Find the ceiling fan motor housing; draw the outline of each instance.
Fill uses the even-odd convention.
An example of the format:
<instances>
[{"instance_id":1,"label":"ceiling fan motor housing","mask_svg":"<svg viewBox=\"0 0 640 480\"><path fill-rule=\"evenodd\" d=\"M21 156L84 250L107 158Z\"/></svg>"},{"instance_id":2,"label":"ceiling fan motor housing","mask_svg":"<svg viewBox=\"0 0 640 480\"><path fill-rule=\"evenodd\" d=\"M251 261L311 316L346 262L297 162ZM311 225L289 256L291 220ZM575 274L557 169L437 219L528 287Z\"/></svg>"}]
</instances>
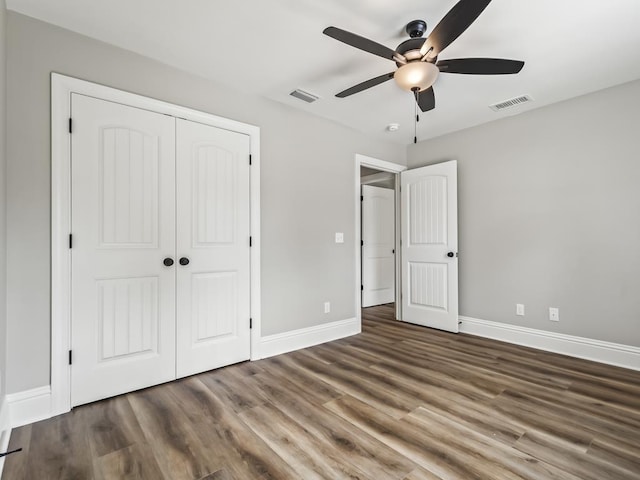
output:
<instances>
[{"instance_id":1,"label":"ceiling fan motor housing","mask_svg":"<svg viewBox=\"0 0 640 480\"><path fill-rule=\"evenodd\" d=\"M410 39L403 42L397 47L395 51L405 56L408 61L416 61L421 59L420 49L426 40L426 39L418 37ZM437 59L437 57L428 60L433 64ZM396 62L397 67L399 67L403 64Z\"/></svg>"},{"instance_id":2,"label":"ceiling fan motor housing","mask_svg":"<svg viewBox=\"0 0 640 480\"><path fill-rule=\"evenodd\" d=\"M405 28L405 30L411 38L415 38L422 37L426 30L427 26L426 22L422 20L415 20L410 22L409 22Z\"/></svg>"}]
</instances>

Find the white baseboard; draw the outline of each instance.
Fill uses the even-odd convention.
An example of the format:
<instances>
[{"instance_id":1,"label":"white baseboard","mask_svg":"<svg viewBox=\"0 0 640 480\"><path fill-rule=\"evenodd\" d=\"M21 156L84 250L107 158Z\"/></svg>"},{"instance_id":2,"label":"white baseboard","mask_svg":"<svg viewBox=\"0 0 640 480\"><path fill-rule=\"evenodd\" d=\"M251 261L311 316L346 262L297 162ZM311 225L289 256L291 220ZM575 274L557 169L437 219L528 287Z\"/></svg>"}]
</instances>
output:
<instances>
[{"instance_id":1,"label":"white baseboard","mask_svg":"<svg viewBox=\"0 0 640 480\"><path fill-rule=\"evenodd\" d=\"M305 348L335 340L357 334L361 332L361 322L356 318L353 318L307 328L262 337L260 341L258 354L255 359L265 358Z\"/></svg>"},{"instance_id":2,"label":"white baseboard","mask_svg":"<svg viewBox=\"0 0 640 480\"><path fill-rule=\"evenodd\" d=\"M5 395L4 394L0 400L0 435L4 434L5 431L11 429L10 419L9 412L9 406Z\"/></svg>"},{"instance_id":3,"label":"white baseboard","mask_svg":"<svg viewBox=\"0 0 640 480\"><path fill-rule=\"evenodd\" d=\"M11 431L8 402L6 400L6 396L3 395L0 399L0 452L4 452L8 450L9 443ZM0 479L2 476L2 472L3 470L5 457L0 457Z\"/></svg>"},{"instance_id":4,"label":"white baseboard","mask_svg":"<svg viewBox=\"0 0 640 480\"><path fill-rule=\"evenodd\" d=\"M460 332L507 342L594 361L635 370L640 370L640 348L631 346L535 329L461 316Z\"/></svg>"},{"instance_id":5,"label":"white baseboard","mask_svg":"<svg viewBox=\"0 0 640 480\"><path fill-rule=\"evenodd\" d=\"M10 420L10 426L14 428L52 417L51 400L51 389L49 385L42 387L7 395L6 398L9 408Z\"/></svg>"}]
</instances>

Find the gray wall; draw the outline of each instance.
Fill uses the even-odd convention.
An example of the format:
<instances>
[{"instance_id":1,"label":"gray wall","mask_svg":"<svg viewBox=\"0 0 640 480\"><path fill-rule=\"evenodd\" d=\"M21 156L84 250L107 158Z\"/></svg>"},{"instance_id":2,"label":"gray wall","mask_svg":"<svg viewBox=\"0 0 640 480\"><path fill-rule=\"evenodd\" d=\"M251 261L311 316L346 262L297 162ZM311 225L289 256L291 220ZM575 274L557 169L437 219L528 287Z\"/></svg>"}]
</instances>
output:
<instances>
[{"instance_id":1,"label":"gray wall","mask_svg":"<svg viewBox=\"0 0 640 480\"><path fill-rule=\"evenodd\" d=\"M5 0L0 0L0 405L6 390L5 386L6 374L6 348L7 344L6 327L6 236L5 209L6 205L5 196L5 171L6 163L5 148L6 144L5 140L6 114L6 91L5 87L6 69L5 57L6 37L6 15Z\"/></svg>"},{"instance_id":2,"label":"gray wall","mask_svg":"<svg viewBox=\"0 0 640 480\"><path fill-rule=\"evenodd\" d=\"M459 160L460 315L636 346L640 344L640 80L410 146L408 150L408 166L412 168L451 159ZM560 307L560 323L549 322L548 313L549 306ZM515 303L525 303L526 317L515 317Z\"/></svg>"},{"instance_id":3,"label":"gray wall","mask_svg":"<svg viewBox=\"0 0 640 480\"><path fill-rule=\"evenodd\" d=\"M359 153L401 163L406 162L406 150L402 147L377 141L342 126L248 94L230 91L213 83L137 55L11 12L8 16L8 111L11 121L8 127L7 177L8 321L8 359L7 388L10 393L49 384L50 300L50 72L57 72L213 113L261 127L262 291L262 332L267 335L355 317L354 196L354 154ZM333 241L335 231L345 232L345 243L337 246ZM332 314L323 314L323 303L331 300Z\"/></svg>"}]
</instances>

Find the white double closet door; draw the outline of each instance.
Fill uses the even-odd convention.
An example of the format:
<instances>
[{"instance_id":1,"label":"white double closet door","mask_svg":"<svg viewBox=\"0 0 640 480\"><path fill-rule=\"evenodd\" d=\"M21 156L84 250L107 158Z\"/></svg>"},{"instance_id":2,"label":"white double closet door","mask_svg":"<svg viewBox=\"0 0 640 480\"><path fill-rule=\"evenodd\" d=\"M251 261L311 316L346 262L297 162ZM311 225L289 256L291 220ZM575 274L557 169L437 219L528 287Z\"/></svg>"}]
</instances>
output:
<instances>
[{"instance_id":1,"label":"white double closet door","mask_svg":"<svg viewBox=\"0 0 640 480\"><path fill-rule=\"evenodd\" d=\"M72 94L73 132L71 136L72 165L71 334L72 355L71 378L71 404L76 406L248 359L250 355L250 257L249 163L250 141L249 136L87 96Z\"/></svg>"}]
</instances>

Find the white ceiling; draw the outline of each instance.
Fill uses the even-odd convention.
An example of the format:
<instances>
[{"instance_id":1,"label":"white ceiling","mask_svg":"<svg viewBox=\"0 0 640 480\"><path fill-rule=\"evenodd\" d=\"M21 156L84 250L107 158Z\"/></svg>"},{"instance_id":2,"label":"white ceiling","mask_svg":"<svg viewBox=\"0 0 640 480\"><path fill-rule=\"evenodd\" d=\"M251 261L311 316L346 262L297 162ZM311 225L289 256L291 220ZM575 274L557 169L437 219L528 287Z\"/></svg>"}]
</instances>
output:
<instances>
[{"instance_id":1,"label":"white ceiling","mask_svg":"<svg viewBox=\"0 0 640 480\"><path fill-rule=\"evenodd\" d=\"M7 0L7 8L103 41L211 79L237 90L251 92L332 120L388 141L407 144L413 141L413 98L391 81L345 99L334 98L334 94L367 79L394 70L394 63L351 47L321 34L324 28L331 25L368 37L393 49L407 37L403 28L410 20L423 19L428 23L427 35L457 0L191 0ZM419 141L640 78L640 0L494 0L476 22L440 55L440 59L482 56L525 60L525 67L519 75L491 76L440 75L434 87L437 109L422 115L418 128ZM528 93L536 102L501 113L492 112L487 105ZM318 95L321 99L309 105L288 95L296 87ZM392 133L384 131L388 123L400 123L400 131Z\"/></svg>"}]
</instances>

